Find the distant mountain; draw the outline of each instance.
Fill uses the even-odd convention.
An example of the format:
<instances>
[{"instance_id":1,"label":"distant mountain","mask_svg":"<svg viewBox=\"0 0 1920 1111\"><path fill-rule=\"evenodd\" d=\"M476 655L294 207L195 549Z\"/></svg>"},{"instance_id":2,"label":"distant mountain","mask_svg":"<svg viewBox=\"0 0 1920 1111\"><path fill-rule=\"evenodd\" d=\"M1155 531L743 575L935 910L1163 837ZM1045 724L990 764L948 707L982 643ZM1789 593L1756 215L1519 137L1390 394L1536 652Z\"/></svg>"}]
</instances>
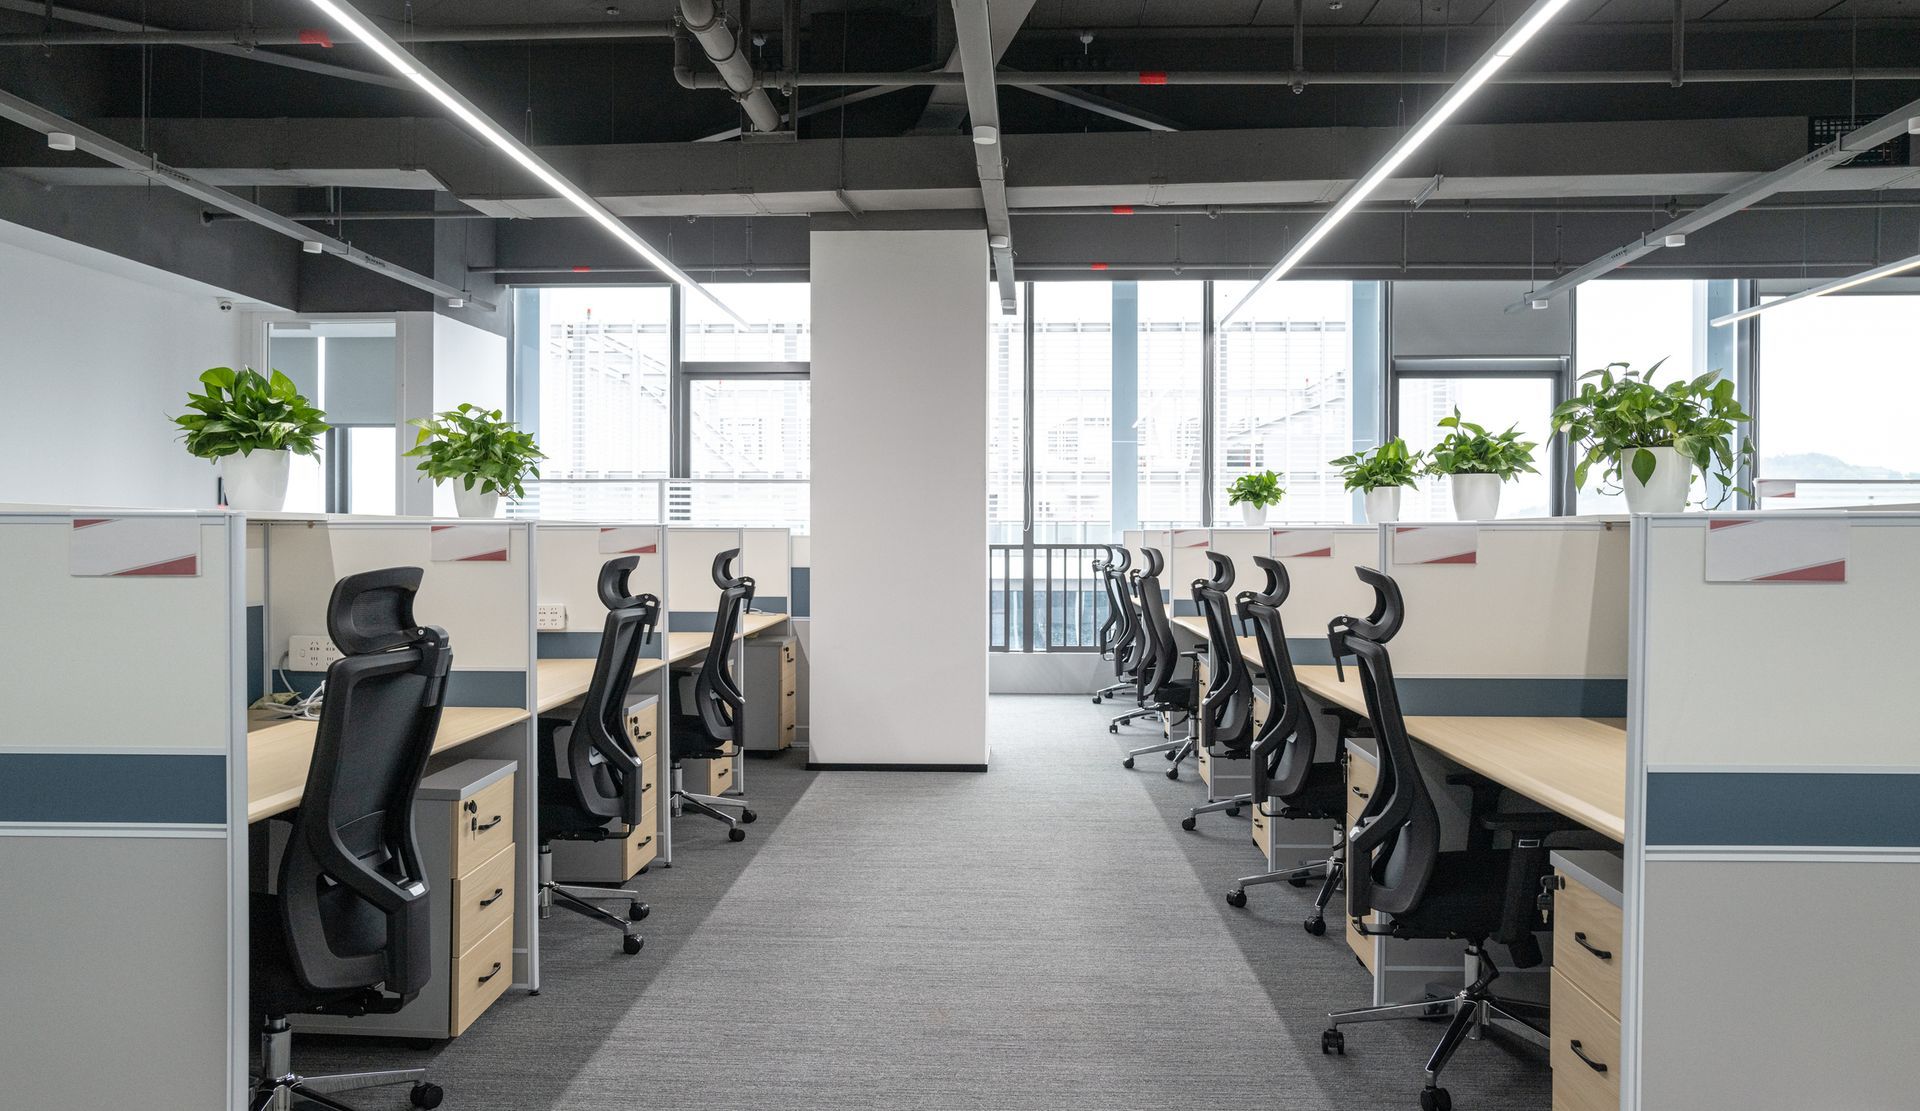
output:
<instances>
[{"instance_id":1,"label":"distant mountain","mask_svg":"<svg viewBox=\"0 0 1920 1111\"><path fill-rule=\"evenodd\" d=\"M1817 453L1802 453L1786 455L1770 455L1763 458L1760 468L1762 475L1808 479L1920 479L1920 474L1895 470L1890 468L1853 464L1829 455Z\"/></svg>"}]
</instances>

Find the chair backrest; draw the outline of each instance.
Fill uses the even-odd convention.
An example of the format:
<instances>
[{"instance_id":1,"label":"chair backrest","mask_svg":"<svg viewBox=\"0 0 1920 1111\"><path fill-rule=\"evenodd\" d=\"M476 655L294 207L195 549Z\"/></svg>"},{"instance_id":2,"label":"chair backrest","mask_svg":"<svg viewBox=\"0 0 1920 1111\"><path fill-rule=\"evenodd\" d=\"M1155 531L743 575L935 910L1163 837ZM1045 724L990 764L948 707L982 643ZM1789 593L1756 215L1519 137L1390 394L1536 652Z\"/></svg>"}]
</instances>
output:
<instances>
[{"instance_id":1,"label":"chair backrest","mask_svg":"<svg viewBox=\"0 0 1920 1111\"><path fill-rule=\"evenodd\" d=\"M1312 769L1317 738L1311 713L1294 669L1280 611L1291 590L1286 567L1272 558L1257 555L1253 560L1267 575L1263 592L1242 592L1236 601L1239 617L1251 627L1269 689L1268 715L1253 741L1253 794L1256 799L1276 797L1286 800L1301 791Z\"/></svg>"},{"instance_id":2,"label":"chair backrest","mask_svg":"<svg viewBox=\"0 0 1920 1111\"><path fill-rule=\"evenodd\" d=\"M1232 559L1218 552L1205 553L1213 568L1213 578L1196 580L1191 584L1192 598L1205 618L1208 631L1208 693L1202 705L1205 741L1237 757L1248 749L1253 736L1251 674L1236 634L1233 606L1228 593L1236 580Z\"/></svg>"},{"instance_id":3,"label":"chair backrest","mask_svg":"<svg viewBox=\"0 0 1920 1111\"><path fill-rule=\"evenodd\" d=\"M1122 545L1115 545L1104 573L1110 611L1114 618L1114 628L1108 643L1113 658L1116 678L1123 678L1133 673L1137 665L1142 643L1139 633L1139 614L1133 598L1130 576L1132 557L1130 551Z\"/></svg>"},{"instance_id":4,"label":"chair backrest","mask_svg":"<svg viewBox=\"0 0 1920 1111\"><path fill-rule=\"evenodd\" d=\"M312 991L347 991L379 985L402 1002L418 993L431 976L431 927L427 898L428 884L413 831L413 801L437 733L452 650L442 629L416 625L412 605L424 572L418 568L393 568L351 575L336 583L327 611L330 636L343 655L329 667L312 760L279 875L283 924L297 977Z\"/></svg>"},{"instance_id":5,"label":"chair backrest","mask_svg":"<svg viewBox=\"0 0 1920 1111\"><path fill-rule=\"evenodd\" d=\"M1165 596L1159 577L1165 561L1157 548L1142 548L1146 565L1136 581L1136 595L1141 617L1140 629L1145 642L1137 670L1137 689L1142 699L1153 699L1173 677L1179 663L1179 653L1165 609Z\"/></svg>"},{"instance_id":6,"label":"chair backrest","mask_svg":"<svg viewBox=\"0 0 1920 1111\"><path fill-rule=\"evenodd\" d=\"M721 589L710 644L695 682L694 701L706 732L714 740L722 745L736 741L745 707L744 694L733 674L733 647L743 615L754 597L755 583L751 577L731 574L727 566L740 556L738 548L719 552L712 563L712 579Z\"/></svg>"},{"instance_id":7,"label":"chair backrest","mask_svg":"<svg viewBox=\"0 0 1920 1111\"><path fill-rule=\"evenodd\" d=\"M1349 912L1357 917L1375 910L1401 914L1418 906L1433 873L1440 849L1440 827L1437 810L1421 773L1398 700L1386 642L1399 630L1405 614L1398 584L1387 574L1361 566L1355 572L1376 591L1376 606L1370 618L1336 617L1329 633L1336 659L1348 654L1356 660L1380 763L1378 786L1348 843L1351 857L1368 864L1349 873Z\"/></svg>"},{"instance_id":8,"label":"chair backrest","mask_svg":"<svg viewBox=\"0 0 1920 1111\"><path fill-rule=\"evenodd\" d=\"M642 645L651 641L658 622L659 600L653 594L629 595L628 580L639 559L630 555L611 560L602 566L597 586L599 597L608 610L592 677L567 742L568 777L578 806L589 813L637 826L644 811L641 767L625 725L628 695Z\"/></svg>"}]
</instances>

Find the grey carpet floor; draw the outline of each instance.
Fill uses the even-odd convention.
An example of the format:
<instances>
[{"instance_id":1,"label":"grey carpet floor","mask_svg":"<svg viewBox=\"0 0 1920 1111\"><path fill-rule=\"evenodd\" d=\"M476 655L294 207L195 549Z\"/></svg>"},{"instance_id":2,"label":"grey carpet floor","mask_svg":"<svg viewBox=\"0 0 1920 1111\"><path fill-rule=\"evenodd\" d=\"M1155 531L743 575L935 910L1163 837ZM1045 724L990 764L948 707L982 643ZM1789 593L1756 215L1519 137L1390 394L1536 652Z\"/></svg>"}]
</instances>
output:
<instances>
[{"instance_id":1,"label":"grey carpet floor","mask_svg":"<svg viewBox=\"0 0 1920 1111\"><path fill-rule=\"evenodd\" d=\"M750 764L748 788L762 817L743 844L728 844L714 823L683 822L679 864L637 881L654 910L640 956L619 955L614 932L560 914L546 922L544 992L511 993L462 1038L427 1051L345 1039L301 1038L295 1060L304 1070L426 1063L448 1090L448 1107L478 1111L657 1108L1172 1109L1251 1103L1303 1111L1415 1107L1421 1066L1440 1029L1426 1022L1355 1027L1344 1059L1318 1052L1326 1009L1364 1004L1369 983L1336 931L1316 939L1298 929L1313 889L1256 887L1246 910L1227 908L1220 893L1259 864L1243 819L1209 814L1193 834L1177 824L1203 789L1190 778L1168 782L1158 759L1126 772L1117 757L1147 732L1109 736L1104 711L1079 697L999 697L992 701L993 765L989 773L805 772L797 756ZM1464 1048L1446 1079L1460 1109L1533 1110L1550 1104L1543 1053L1496 1036ZM398 1092L358 1100L367 1109L405 1106Z\"/></svg>"}]
</instances>

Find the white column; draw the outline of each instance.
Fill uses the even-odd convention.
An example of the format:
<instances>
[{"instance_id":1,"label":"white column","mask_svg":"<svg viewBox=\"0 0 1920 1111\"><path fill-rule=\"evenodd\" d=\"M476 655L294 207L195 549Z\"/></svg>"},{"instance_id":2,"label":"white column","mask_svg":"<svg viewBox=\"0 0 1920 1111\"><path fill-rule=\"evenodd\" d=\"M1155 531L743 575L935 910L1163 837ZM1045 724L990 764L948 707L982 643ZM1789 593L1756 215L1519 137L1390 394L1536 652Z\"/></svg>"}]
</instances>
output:
<instances>
[{"instance_id":1,"label":"white column","mask_svg":"<svg viewBox=\"0 0 1920 1111\"><path fill-rule=\"evenodd\" d=\"M987 762L987 538L986 511L989 274L984 230L816 230L811 236L812 328L812 606L810 658L810 756L813 763L981 766Z\"/></svg>"}]
</instances>

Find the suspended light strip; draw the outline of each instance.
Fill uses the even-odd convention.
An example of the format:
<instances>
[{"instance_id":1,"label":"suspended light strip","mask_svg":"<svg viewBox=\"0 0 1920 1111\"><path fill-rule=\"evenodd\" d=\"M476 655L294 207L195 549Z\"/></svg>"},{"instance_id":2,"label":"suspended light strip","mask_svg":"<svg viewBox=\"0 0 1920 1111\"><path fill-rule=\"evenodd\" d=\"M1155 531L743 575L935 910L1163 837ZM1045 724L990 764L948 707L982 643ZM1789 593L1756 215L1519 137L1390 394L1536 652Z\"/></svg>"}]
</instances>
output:
<instances>
[{"instance_id":1,"label":"suspended light strip","mask_svg":"<svg viewBox=\"0 0 1920 1111\"><path fill-rule=\"evenodd\" d=\"M1287 275L1344 219L1376 192L1407 159L1458 111L1463 104L1489 80L1553 19L1572 0L1539 0L1442 97L1411 130L1302 237L1277 265L1273 266L1221 319L1222 324L1233 317L1271 283Z\"/></svg>"},{"instance_id":2,"label":"suspended light strip","mask_svg":"<svg viewBox=\"0 0 1920 1111\"><path fill-rule=\"evenodd\" d=\"M743 327L748 323L717 297L602 206L569 181L523 143L506 133L453 87L420 64L391 37L351 7L335 0L312 0L316 6L348 30L390 66L439 102L446 110L506 154L558 196L563 198L683 288L698 293Z\"/></svg>"},{"instance_id":3,"label":"suspended light strip","mask_svg":"<svg viewBox=\"0 0 1920 1111\"><path fill-rule=\"evenodd\" d=\"M1713 318L1710 323L1718 328L1797 301L1819 297L1853 288L1884 278L1920 268L1920 254L1910 257L1761 304Z\"/></svg>"}]
</instances>

